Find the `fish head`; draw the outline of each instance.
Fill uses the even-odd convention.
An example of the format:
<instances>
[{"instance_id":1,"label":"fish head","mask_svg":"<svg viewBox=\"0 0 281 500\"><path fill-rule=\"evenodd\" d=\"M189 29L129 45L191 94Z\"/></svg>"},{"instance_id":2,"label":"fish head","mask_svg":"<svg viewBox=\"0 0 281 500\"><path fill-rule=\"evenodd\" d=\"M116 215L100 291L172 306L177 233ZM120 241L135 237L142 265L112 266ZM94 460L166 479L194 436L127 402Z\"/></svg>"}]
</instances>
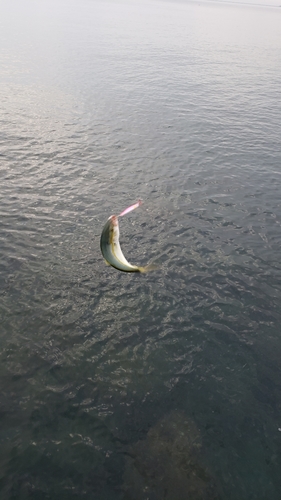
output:
<instances>
[{"instance_id":1,"label":"fish head","mask_svg":"<svg viewBox=\"0 0 281 500\"><path fill-rule=\"evenodd\" d=\"M108 220L112 223L110 224L116 227L117 226L118 228L118 217L115 215L111 215L113 216L110 216Z\"/></svg>"}]
</instances>

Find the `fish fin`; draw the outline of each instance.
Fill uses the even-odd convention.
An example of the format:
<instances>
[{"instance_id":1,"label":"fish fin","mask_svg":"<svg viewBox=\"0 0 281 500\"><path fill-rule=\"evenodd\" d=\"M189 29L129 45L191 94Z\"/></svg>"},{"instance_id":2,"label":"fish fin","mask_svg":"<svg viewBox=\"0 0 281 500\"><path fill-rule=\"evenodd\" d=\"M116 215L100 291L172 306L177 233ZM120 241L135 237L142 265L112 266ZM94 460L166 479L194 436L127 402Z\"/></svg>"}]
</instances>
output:
<instances>
[{"instance_id":1,"label":"fish fin","mask_svg":"<svg viewBox=\"0 0 281 500\"><path fill-rule=\"evenodd\" d=\"M139 267L139 272L142 273L147 273L147 272L159 269L159 265L155 264L151 263L153 264L148 264L148 265L143 267Z\"/></svg>"}]
</instances>

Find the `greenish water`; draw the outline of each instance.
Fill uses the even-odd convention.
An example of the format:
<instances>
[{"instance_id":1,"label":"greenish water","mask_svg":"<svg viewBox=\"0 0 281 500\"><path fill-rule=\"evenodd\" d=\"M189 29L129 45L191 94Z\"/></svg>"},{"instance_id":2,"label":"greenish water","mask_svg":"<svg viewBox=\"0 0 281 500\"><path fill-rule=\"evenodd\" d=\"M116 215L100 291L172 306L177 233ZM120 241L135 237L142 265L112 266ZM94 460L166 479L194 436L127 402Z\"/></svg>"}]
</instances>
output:
<instances>
[{"instance_id":1,"label":"greenish water","mask_svg":"<svg viewBox=\"0 0 281 500\"><path fill-rule=\"evenodd\" d=\"M0 423L1 458L0 499L8 499L183 500L187 499L256 500L279 500L281 495L281 376L280 364L281 234L281 111L280 90L281 50L280 9L202 3L65 1L52 2L26 0L16 5L4 0L0 5L1 195L0 216ZM120 220L121 246L130 263L141 265L157 260L160 270L139 276L120 273L104 264L99 248L99 238L106 219L142 197L143 206Z\"/></svg>"}]
</instances>

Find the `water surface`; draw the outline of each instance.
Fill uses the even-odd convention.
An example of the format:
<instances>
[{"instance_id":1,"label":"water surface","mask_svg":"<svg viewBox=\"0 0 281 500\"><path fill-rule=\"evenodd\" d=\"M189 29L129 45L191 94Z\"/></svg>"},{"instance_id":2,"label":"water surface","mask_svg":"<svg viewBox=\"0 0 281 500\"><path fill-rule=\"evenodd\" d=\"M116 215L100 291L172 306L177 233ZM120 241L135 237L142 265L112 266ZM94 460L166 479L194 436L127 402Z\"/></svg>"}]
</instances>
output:
<instances>
[{"instance_id":1,"label":"water surface","mask_svg":"<svg viewBox=\"0 0 281 500\"><path fill-rule=\"evenodd\" d=\"M0 239L1 261L0 409L1 413L1 498L132 500L185 500L188 494L191 499L280 500L281 390L280 366L281 232L281 105L280 96L281 50L280 9L207 3L65 1L53 2L25 0L17 4L2 0L0 7L1 195ZM142 276L120 273L104 265L99 248L100 231L109 215L119 212L141 197L144 206L120 221L122 247L130 263L142 265L157 260L161 270Z\"/></svg>"}]
</instances>

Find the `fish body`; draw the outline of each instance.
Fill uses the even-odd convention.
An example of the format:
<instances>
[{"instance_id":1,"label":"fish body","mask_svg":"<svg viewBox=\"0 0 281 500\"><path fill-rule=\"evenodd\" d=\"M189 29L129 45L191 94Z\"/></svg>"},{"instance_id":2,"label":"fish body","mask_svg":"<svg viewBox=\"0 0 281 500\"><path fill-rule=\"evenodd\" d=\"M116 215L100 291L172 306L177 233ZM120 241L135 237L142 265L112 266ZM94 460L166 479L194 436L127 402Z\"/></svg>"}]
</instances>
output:
<instances>
[{"instance_id":1,"label":"fish body","mask_svg":"<svg viewBox=\"0 0 281 500\"><path fill-rule=\"evenodd\" d=\"M118 218L116 215L112 215L107 221L104 227L101 235L100 244L101 251L104 258L107 263L117 269L124 272L145 272L143 268L130 264L126 259L121 249L119 242L119 227Z\"/></svg>"},{"instance_id":2,"label":"fish body","mask_svg":"<svg viewBox=\"0 0 281 500\"><path fill-rule=\"evenodd\" d=\"M133 210L137 208L142 204L141 200L130 206L120 213L119 216L113 215L108 219L104 227L101 235L100 244L101 251L106 263L117 269L124 272L135 272L144 273L157 268L158 267L153 264L143 267L136 266L129 263L124 256L119 243L119 227L118 218L125 215Z\"/></svg>"}]
</instances>

